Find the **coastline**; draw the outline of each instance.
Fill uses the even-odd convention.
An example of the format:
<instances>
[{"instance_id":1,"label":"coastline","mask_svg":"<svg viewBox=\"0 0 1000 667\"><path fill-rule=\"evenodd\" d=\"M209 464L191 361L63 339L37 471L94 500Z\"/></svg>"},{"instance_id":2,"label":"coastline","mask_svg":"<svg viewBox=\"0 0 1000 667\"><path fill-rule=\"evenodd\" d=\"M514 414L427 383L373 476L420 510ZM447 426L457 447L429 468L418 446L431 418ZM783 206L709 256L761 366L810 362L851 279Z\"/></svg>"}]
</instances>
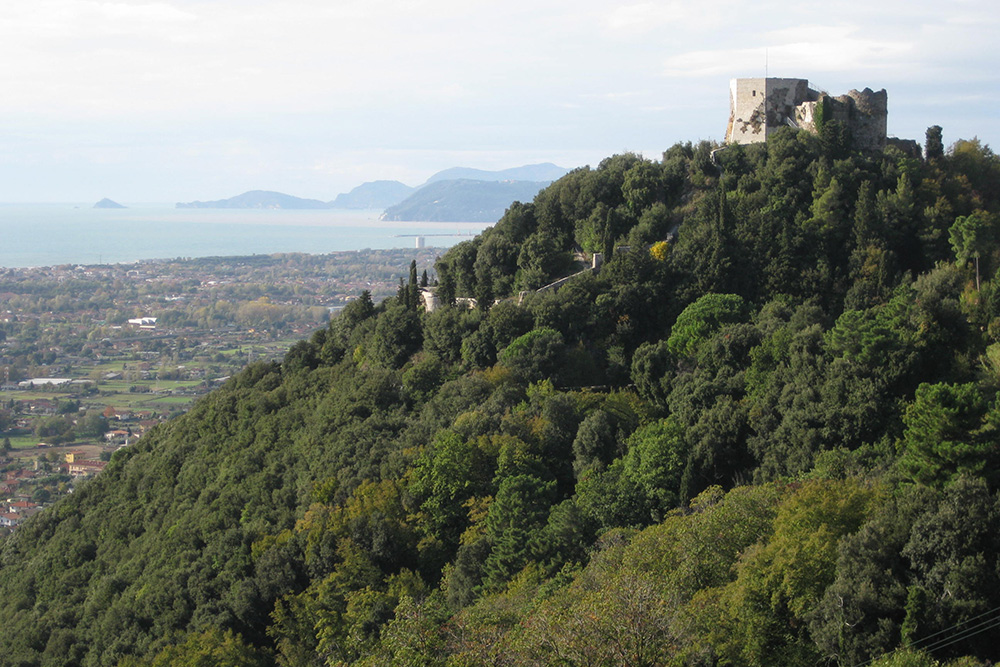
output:
<instances>
[{"instance_id":1,"label":"coastline","mask_svg":"<svg viewBox=\"0 0 1000 667\"><path fill-rule=\"evenodd\" d=\"M434 246L446 248L456 244L469 234L481 232L493 223L391 222L378 220L379 210L177 209L167 204L128 204L126 209L96 209L83 204L0 204L0 268L19 268L76 264L118 264L185 257L241 256L299 252L313 254L343 251L413 247L417 235L434 237Z\"/></svg>"}]
</instances>

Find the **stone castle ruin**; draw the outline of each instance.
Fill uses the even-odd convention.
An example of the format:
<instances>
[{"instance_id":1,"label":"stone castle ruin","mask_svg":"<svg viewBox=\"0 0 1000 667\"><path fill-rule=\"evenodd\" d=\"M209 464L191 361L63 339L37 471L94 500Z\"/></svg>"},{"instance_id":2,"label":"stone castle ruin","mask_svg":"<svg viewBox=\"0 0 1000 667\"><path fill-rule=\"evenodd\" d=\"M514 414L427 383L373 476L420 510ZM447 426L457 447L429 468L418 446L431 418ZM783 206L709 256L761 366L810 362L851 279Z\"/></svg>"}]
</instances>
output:
<instances>
[{"instance_id":1,"label":"stone castle ruin","mask_svg":"<svg viewBox=\"0 0 1000 667\"><path fill-rule=\"evenodd\" d=\"M727 143L749 144L766 141L769 135L782 127L788 126L817 133L825 121L834 120L842 122L846 128L853 147L859 150L883 150L886 144L887 94L885 90L874 92L868 87L862 91L852 90L845 95L835 97L809 87L809 82L803 79L784 78L731 79L730 86L730 116L725 139Z\"/></svg>"}]
</instances>

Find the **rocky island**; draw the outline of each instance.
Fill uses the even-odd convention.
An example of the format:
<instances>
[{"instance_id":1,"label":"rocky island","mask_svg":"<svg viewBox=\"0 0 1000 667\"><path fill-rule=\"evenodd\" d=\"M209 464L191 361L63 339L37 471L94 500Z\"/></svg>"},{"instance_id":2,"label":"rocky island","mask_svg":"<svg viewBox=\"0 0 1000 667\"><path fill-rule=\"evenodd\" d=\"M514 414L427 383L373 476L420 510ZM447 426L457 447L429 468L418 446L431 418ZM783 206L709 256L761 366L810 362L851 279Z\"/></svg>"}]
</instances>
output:
<instances>
[{"instance_id":1,"label":"rocky island","mask_svg":"<svg viewBox=\"0 0 1000 667\"><path fill-rule=\"evenodd\" d=\"M94 204L93 208L104 209L123 209L127 207L108 198L104 198Z\"/></svg>"}]
</instances>

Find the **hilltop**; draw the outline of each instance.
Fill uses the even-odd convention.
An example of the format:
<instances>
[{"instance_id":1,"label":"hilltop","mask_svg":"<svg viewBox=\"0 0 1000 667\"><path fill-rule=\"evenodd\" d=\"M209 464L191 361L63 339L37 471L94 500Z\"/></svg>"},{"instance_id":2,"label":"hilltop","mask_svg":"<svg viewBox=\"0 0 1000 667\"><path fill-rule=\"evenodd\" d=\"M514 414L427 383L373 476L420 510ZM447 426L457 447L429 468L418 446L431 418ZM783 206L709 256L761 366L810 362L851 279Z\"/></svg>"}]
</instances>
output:
<instances>
[{"instance_id":1,"label":"hilltop","mask_svg":"<svg viewBox=\"0 0 1000 667\"><path fill-rule=\"evenodd\" d=\"M515 664L984 666L1000 659L1000 450L995 429L1000 417L1000 159L974 139L919 159L898 150L856 153L833 130L822 136L781 128L762 143L714 152L714 143L676 144L655 161L626 153L569 173L503 214L484 234L449 249L425 280L413 262L394 296L376 304L366 292L277 363L255 363L192 408L114 455L104 472L0 543L0 654L16 665L472 665ZM440 307L429 312L422 306L431 291Z\"/></svg>"},{"instance_id":2,"label":"hilltop","mask_svg":"<svg viewBox=\"0 0 1000 667\"><path fill-rule=\"evenodd\" d=\"M339 194L330 204L332 208L359 209L383 209L396 204L414 192L414 188L397 181L376 181L365 183L353 189L348 193Z\"/></svg>"}]
</instances>

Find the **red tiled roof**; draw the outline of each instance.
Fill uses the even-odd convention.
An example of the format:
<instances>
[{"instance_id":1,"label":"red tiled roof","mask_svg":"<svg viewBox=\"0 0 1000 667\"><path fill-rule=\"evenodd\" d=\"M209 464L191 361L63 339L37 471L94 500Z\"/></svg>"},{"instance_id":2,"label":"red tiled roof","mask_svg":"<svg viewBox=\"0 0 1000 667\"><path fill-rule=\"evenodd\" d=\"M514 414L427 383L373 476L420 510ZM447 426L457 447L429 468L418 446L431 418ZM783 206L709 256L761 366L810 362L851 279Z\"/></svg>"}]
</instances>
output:
<instances>
[{"instance_id":1,"label":"red tiled roof","mask_svg":"<svg viewBox=\"0 0 1000 667\"><path fill-rule=\"evenodd\" d=\"M7 504L13 508L29 509L38 506L34 503L29 501L16 501Z\"/></svg>"}]
</instances>

